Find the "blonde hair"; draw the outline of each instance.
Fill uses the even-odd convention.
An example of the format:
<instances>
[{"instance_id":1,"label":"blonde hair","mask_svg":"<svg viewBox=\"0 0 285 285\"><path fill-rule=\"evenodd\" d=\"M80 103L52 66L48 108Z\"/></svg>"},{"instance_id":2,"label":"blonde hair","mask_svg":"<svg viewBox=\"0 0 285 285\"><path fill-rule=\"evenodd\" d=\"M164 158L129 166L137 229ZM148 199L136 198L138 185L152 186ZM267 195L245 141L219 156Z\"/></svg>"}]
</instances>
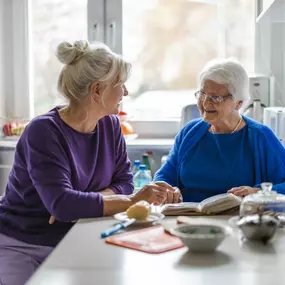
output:
<instances>
[{"instance_id":1,"label":"blonde hair","mask_svg":"<svg viewBox=\"0 0 285 285\"><path fill-rule=\"evenodd\" d=\"M206 80L211 80L217 82L218 84L222 84L226 85L229 91L233 96L237 100L242 100L246 102L250 99L249 88L249 78L245 69L239 62L231 58L226 59L217 59L209 61L205 66L200 75L200 86L202 86Z\"/></svg>"},{"instance_id":2,"label":"blonde hair","mask_svg":"<svg viewBox=\"0 0 285 285\"><path fill-rule=\"evenodd\" d=\"M57 86L60 93L71 101L80 101L88 95L90 86L93 82L97 81L114 86L125 83L129 76L131 68L131 64L123 60L122 57L111 51L106 45L99 43L91 45L86 41L77 41L72 44L68 42L63 42L58 45L56 54L59 61L63 63L64 65L60 73Z\"/></svg>"}]
</instances>

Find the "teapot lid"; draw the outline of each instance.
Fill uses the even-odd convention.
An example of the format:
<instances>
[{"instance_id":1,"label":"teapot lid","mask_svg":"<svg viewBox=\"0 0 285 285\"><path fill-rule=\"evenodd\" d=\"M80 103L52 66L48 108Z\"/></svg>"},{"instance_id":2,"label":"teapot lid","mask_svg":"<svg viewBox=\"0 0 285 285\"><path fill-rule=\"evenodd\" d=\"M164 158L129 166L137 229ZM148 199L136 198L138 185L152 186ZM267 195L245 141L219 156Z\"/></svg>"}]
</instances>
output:
<instances>
[{"instance_id":1,"label":"teapot lid","mask_svg":"<svg viewBox=\"0 0 285 285\"><path fill-rule=\"evenodd\" d=\"M285 203L285 195L277 193L277 192L272 190L273 185L269 182L265 182L260 184L262 189L256 193L252 194L250 194L244 198L242 203L247 203L247 202L263 204L272 203Z\"/></svg>"}]
</instances>

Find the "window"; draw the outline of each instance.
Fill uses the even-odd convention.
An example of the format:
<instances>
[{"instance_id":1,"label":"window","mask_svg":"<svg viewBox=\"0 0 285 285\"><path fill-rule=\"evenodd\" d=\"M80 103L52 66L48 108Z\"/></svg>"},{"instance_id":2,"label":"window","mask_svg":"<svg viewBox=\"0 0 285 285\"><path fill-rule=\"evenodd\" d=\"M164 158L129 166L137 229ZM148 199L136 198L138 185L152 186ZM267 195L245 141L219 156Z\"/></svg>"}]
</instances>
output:
<instances>
[{"instance_id":1,"label":"window","mask_svg":"<svg viewBox=\"0 0 285 285\"><path fill-rule=\"evenodd\" d=\"M249 73L254 72L255 0L147 0L141 1L123 0L14 0L16 15L20 14L18 7L21 5L23 19L29 20L29 45L23 38L14 36L23 48L28 50L31 56L29 63L31 72L29 89L34 96L25 96L28 102L23 114L32 113L28 105L33 103L36 115L46 112L54 106L61 103L63 99L56 90L57 79L61 66L55 56L55 48L60 41L67 40L87 39L91 42L95 41L104 41L116 52L121 53L134 65L131 77L127 84L130 95L125 99L124 108L132 117L134 122L146 122L142 127L151 129L150 121L165 122L173 121L178 129L182 106L195 103L194 92L197 88L197 81L199 73L206 62L211 59L218 57L235 57L243 63ZM17 71L15 83L22 80L22 86L26 89L25 81L21 78L20 71L24 74L25 68L19 69L17 61ZM17 21L19 31L25 34L26 30L21 29L25 20ZM15 112L16 116L21 104L16 97L15 104ZM29 5L29 13L24 9ZM170 128L164 127L166 133ZM171 133L178 132L172 128ZM19 48L14 51L20 53ZM135 130L140 133L140 129Z\"/></svg>"},{"instance_id":2,"label":"window","mask_svg":"<svg viewBox=\"0 0 285 285\"><path fill-rule=\"evenodd\" d=\"M194 92L197 88L197 79L199 73L207 61L217 57L235 57L243 63L249 72L253 72L254 62L254 23L255 19L254 6L254 0L210 0L206 1L172 0L147 0L141 1L123 0L122 19L122 44L124 57L133 63L132 76L127 86L129 90L130 96L126 98L124 106L125 110L139 120L148 119L165 119L180 118L182 107L189 104L195 104Z\"/></svg>"},{"instance_id":3,"label":"window","mask_svg":"<svg viewBox=\"0 0 285 285\"><path fill-rule=\"evenodd\" d=\"M32 59L31 63L34 76L33 80L34 106L36 115L46 112L56 105L60 104L64 101L57 91L57 79L62 65L58 60L55 55L56 48L59 43L64 40L73 41L80 39L87 39L87 0L36 0L31 0L31 39Z\"/></svg>"}]
</instances>

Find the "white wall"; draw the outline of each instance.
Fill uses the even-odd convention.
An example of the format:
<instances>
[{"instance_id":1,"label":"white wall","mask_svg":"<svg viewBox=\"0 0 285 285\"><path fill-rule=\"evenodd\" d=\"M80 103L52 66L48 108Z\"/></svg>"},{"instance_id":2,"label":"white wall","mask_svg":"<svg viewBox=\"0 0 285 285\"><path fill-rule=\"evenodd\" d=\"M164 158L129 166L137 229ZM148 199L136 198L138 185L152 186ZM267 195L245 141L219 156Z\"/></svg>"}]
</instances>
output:
<instances>
[{"instance_id":1,"label":"white wall","mask_svg":"<svg viewBox=\"0 0 285 285\"><path fill-rule=\"evenodd\" d=\"M273 106L285 106L285 34L285 20L278 20L278 16L274 14L274 12L270 10L260 19L256 27L256 37L255 60L255 72L271 76L272 80L271 85L271 93L270 104ZM281 9L285 9L285 5L283 5Z\"/></svg>"},{"instance_id":2,"label":"white wall","mask_svg":"<svg viewBox=\"0 0 285 285\"><path fill-rule=\"evenodd\" d=\"M0 0L0 117L5 117L9 116L12 104L13 84L13 68L12 70L13 62L13 37L12 30L13 32L12 9L12 0ZM2 120L0 120L0 125L2 125Z\"/></svg>"},{"instance_id":3,"label":"white wall","mask_svg":"<svg viewBox=\"0 0 285 285\"><path fill-rule=\"evenodd\" d=\"M3 61L4 63L4 47L2 43L4 42L4 13L5 15L4 6L4 1L6 0L0 0L0 43L0 116L3 116L4 112L5 99L4 98L5 94L4 77L4 66Z\"/></svg>"}]
</instances>

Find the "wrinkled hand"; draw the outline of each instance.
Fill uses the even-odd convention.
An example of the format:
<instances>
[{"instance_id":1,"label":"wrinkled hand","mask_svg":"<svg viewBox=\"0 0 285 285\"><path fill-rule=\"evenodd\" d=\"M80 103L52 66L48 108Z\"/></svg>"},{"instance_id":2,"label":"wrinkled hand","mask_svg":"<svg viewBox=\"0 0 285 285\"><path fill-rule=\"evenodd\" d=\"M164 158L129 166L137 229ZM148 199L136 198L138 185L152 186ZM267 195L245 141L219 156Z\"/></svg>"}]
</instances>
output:
<instances>
[{"instance_id":1,"label":"wrinkled hand","mask_svg":"<svg viewBox=\"0 0 285 285\"><path fill-rule=\"evenodd\" d=\"M257 192L262 189L258 188L253 188L249 186L241 186L239 187L235 187L227 191L227 193L231 193L237 196L244 197L250 194L252 194Z\"/></svg>"},{"instance_id":2,"label":"wrinkled hand","mask_svg":"<svg viewBox=\"0 0 285 285\"><path fill-rule=\"evenodd\" d=\"M164 204L173 203L179 203L183 201L182 195L178 187L173 187L167 183L165 182L161 182L157 181L159 182L155 182L155 184L166 188L167 196L166 200L163 202Z\"/></svg>"},{"instance_id":3,"label":"wrinkled hand","mask_svg":"<svg viewBox=\"0 0 285 285\"><path fill-rule=\"evenodd\" d=\"M159 185L155 183L150 183L146 185L136 193L132 195L131 200L135 203L139 201L144 200L151 204L162 204L167 198L167 191L168 189L166 185L162 184ZM170 191L174 192L175 191L174 189L170 190Z\"/></svg>"}]
</instances>

